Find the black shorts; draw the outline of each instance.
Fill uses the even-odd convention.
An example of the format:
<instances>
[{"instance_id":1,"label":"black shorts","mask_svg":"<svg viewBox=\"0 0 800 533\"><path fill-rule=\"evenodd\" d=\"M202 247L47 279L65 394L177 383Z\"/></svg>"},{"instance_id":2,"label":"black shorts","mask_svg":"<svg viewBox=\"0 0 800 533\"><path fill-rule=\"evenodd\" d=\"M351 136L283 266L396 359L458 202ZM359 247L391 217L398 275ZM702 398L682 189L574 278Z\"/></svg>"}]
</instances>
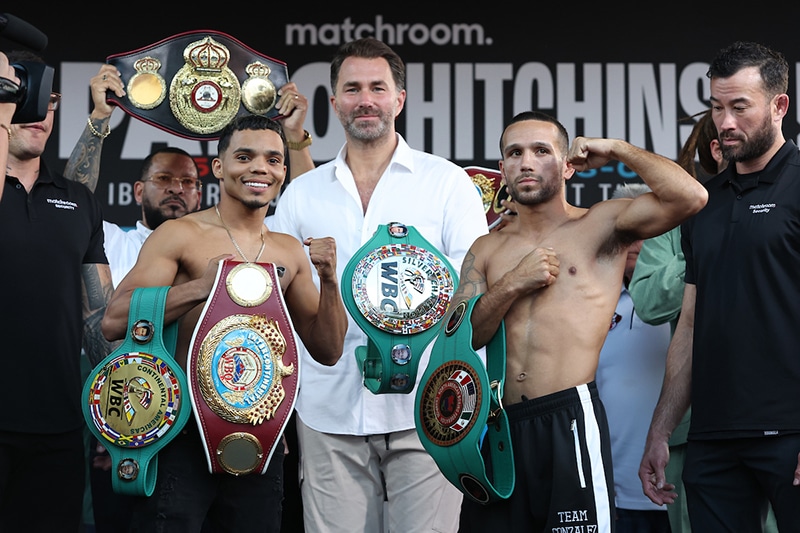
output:
<instances>
[{"instance_id":1,"label":"black shorts","mask_svg":"<svg viewBox=\"0 0 800 533\"><path fill-rule=\"evenodd\" d=\"M605 411L598 395L596 384L591 383L508 406L506 410L509 420L515 467L515 487L510 499L484 506L464 498L460 520L460 532L502 531L506 532L565 531L590 531L607 532L612 530L614 502L610 441ZM484 458L491 476L489 456L484 448Z\"/></svg>"}]
</instances>

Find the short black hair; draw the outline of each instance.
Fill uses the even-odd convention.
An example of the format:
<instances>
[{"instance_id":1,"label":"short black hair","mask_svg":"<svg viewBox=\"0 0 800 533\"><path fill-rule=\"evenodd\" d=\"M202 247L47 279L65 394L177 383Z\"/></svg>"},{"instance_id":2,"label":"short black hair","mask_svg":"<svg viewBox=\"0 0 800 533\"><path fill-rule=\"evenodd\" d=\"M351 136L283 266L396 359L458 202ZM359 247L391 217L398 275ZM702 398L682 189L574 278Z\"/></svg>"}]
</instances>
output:
<instances>
[{"instance_id":1,"label":"short black hair","mask_svg":"<svg viewBox=\"0 0 800 533\"><path fill-rule=\"evenodd\" d=\"M287 160L287 154L286 139L281 123L262 115L246 114L235 117L221 130L217 150L219 156L228 149L232 135L235 131L252 130L270 130L278 133L283 143L284 149L284 159Z\"/></svg>"},{"instance_id":2,"label":"short black hair","mask_svg":"<svg viewBox=\"0 0 800 533\"><path fill-rule=\"evenodd\" d=\"M499 140L499 146L501 154L503 153L503 138L505 133L509 126L515 123L530 120L548 122L554 124L557 128L560 134L560 148L565 156L569 149L569 136L565 127L553 116L543 112L534 110L535 111L523 111L514 116L504 129Z\"/></svg>"},{"instance_id":3,"label":"short black hair","mask_svg":"<svg viewBox=\"0 0 800 533\"><path fill-rule=\"evenodd\" d=\"M719 51L717 55L710 64L706 75L709 79L718 78L727 78L734 75L742 69L748 67L758 67L766 93L770 97L788 92L788 79L789 67L787 61L781 53L759 43L742 41L737 41Z\"/></svg>"}]
</instances>

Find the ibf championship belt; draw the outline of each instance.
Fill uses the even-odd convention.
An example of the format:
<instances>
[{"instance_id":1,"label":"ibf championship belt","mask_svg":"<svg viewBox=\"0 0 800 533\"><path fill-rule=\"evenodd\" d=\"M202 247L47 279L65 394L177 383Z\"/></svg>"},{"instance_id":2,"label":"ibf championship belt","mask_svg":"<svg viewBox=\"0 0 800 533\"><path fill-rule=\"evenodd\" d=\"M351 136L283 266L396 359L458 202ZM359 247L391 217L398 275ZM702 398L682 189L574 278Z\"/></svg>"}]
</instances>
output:
<instances>
[{"instance_id":1,"label":"ibf championship belt","mask_svg":"<svg viewBox=\"0 0 800 533\"><path fill-rule=\"evenodd\" d=\"M298 386L299 362L292 321L288 314L274 264L226 261L220 263L212 293L207 300L192 337L187 363L191 400L205 449L209 472L239 475L265 472L294 407Z\"/></svg>"},{"instance_id":2,"label":"ibf championship belt","mask_svg":"<svg viewBox=\"0 0 800 533\"><path fill-rule=\"evenodd\" d=\"M505 187L502 183L502 176L499 171L477 166L468 166L464 168L481 196L487 220L488 228L491 230L501 222L501 214L507 209L502 205L501 200L508 198L508 193Z\"/></svg>"},{"instance_id":3,"label":"ibf championship belt","mask_svg":"<svg viewBox=\"0 0 800 533\"><path fill-rule=\"evenodd\" d=\"M486 504L508 498L513 491L515 483L514 458L507 416L501 402L505 377L506 354L504 322L486 346L486 366L472 347L472 334L471 313L480 295L459 303L433 346L428 366L422 377L415 399L415 425L421 441L447 479L466 496L477 503ZM484 445L490 457L491 467L489 475L480 446L488 437L488 445Z\"/></svg>"},{"instance_id":4,"label":"ibf championship belt","mask_svg":"<svg viewBox=\"0 0 800 533\"><path fill-rule=\"evenodd\" d=\"M218 31L198 30L178 34L148 46L129 52L108 56L106 62L117 67L126 86L126 95L120 99L111 91L107 91L107 101L120 107L131 116L178 136L198 140L217 140L219 131L237 115L249 113L275 118L278 114L275 104L278 100L277 90L288 82L288 69L285 63L255 51L229 35Z\"/></svg>"},{"instance_id":5,"label":"ibf championship belt","mask_svg":"<svg viewBox=\"0 0 800 533\"><path fill-rule=\"evenodd\" d=\"M373 394L392 393L410 393L413 389L421 356L440 328L436 327L447 311L457 280L457 274L445 257L412 226L394 222L378 227L373 237L356 252L343 271L341 288L346 309L368 337L368 345L356 347L355 355L366 386Z\"/></svg>"},{"instance_id":6,"label":"ibf championship belt","mask_svg":"<svg viewBox=\"0 0 800 533\"><path fill-rule=\"evenodd\" d=\"M169 287L135 288L129 307L128 332L122 344L95 367L84 385L82 395L82 410L89 429L107 449L112 461L112 488L118 494L151 496L154 490L157 476L157 453L181 431L191 415L186 375L173 358L177 337L177 321L164 328L164 307Z\"/></svg>"}]
</instances>

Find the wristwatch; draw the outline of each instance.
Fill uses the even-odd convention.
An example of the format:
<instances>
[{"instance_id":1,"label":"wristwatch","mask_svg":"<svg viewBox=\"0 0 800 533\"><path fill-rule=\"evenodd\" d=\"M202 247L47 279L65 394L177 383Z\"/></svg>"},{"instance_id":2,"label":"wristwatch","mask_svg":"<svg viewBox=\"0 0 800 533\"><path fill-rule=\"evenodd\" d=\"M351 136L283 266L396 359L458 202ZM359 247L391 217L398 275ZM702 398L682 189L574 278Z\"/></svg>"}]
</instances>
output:
<instances>
[{"instance_id":1,"label":"wristwatch","mask_svg":"<svg viewBox=\"0 0 800 533\"><path fill-rule=\"evenodd\" d=\"M304 149L312 144L312 138L310 134L307 130L304 130L304 137L302 141L298 142L294 142L287 140L286 145L288 149L298 151Z\"/></svg>"}]
</instances>

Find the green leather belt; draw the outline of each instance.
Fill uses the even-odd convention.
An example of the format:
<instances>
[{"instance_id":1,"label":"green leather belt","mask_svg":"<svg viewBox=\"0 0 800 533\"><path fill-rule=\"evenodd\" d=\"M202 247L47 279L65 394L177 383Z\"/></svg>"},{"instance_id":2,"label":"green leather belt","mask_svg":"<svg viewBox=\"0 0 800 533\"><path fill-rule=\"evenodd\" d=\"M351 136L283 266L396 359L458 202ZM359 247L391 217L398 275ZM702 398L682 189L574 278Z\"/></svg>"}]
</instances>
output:
<instances>
[{"instance_id":1,"label":"green leather belt","mask_svg":"<svg viewBox=\"0 0 800 533\"><path fill-rule=\"evenodd\" d=\"M505 330L504 322L486 346L486 366L472 347L472 334L471 313L480 295L459 303L433 346L429 364L423 375L416 395L415 418L417 432L423 444L447 479L466 496L479 503L486 504L508 498L513 491L515 483L514 458L507 416L502 406L502 400L506 360ZM492 475L488 474L481 448L484 439L488 439L488 445L484 444L490 456Z\"/></svg>"},{"instance_id":2,"label":"green leather belt","mask_svg":"<svg viewBox=\"0 0 800 533\"><path fill-rule=\"evenodd\" d=\"M127 335L121 345L95 367L83 387L82 404L83 415L91 431L101 444L105 445L112 459L112 489L119 494L151 496L154 490L157 476L157 453L181 431L191 414L186 375L173 358L177 339L177 321L164 328L164 309L169 287L135 288L130 304Z\"/></svg>"},{"instance_id":3,"label":"green leather belt","mask_svg":"<svg viewBox=\"0 0 800 533\"><path fill-rule=\"evenodd\" d=\"M343 271L341 289L346 309L368 337L368 345L356 347L355 355L363 376L365 386L374 394L393 393L410 393L414 388L420 359L425 349L439 331L437 325L447 312L457 281L457 274L446 258L413 227L394 222L378 227L373 237L355 253Z\"/></svg>"}]
</instances>

